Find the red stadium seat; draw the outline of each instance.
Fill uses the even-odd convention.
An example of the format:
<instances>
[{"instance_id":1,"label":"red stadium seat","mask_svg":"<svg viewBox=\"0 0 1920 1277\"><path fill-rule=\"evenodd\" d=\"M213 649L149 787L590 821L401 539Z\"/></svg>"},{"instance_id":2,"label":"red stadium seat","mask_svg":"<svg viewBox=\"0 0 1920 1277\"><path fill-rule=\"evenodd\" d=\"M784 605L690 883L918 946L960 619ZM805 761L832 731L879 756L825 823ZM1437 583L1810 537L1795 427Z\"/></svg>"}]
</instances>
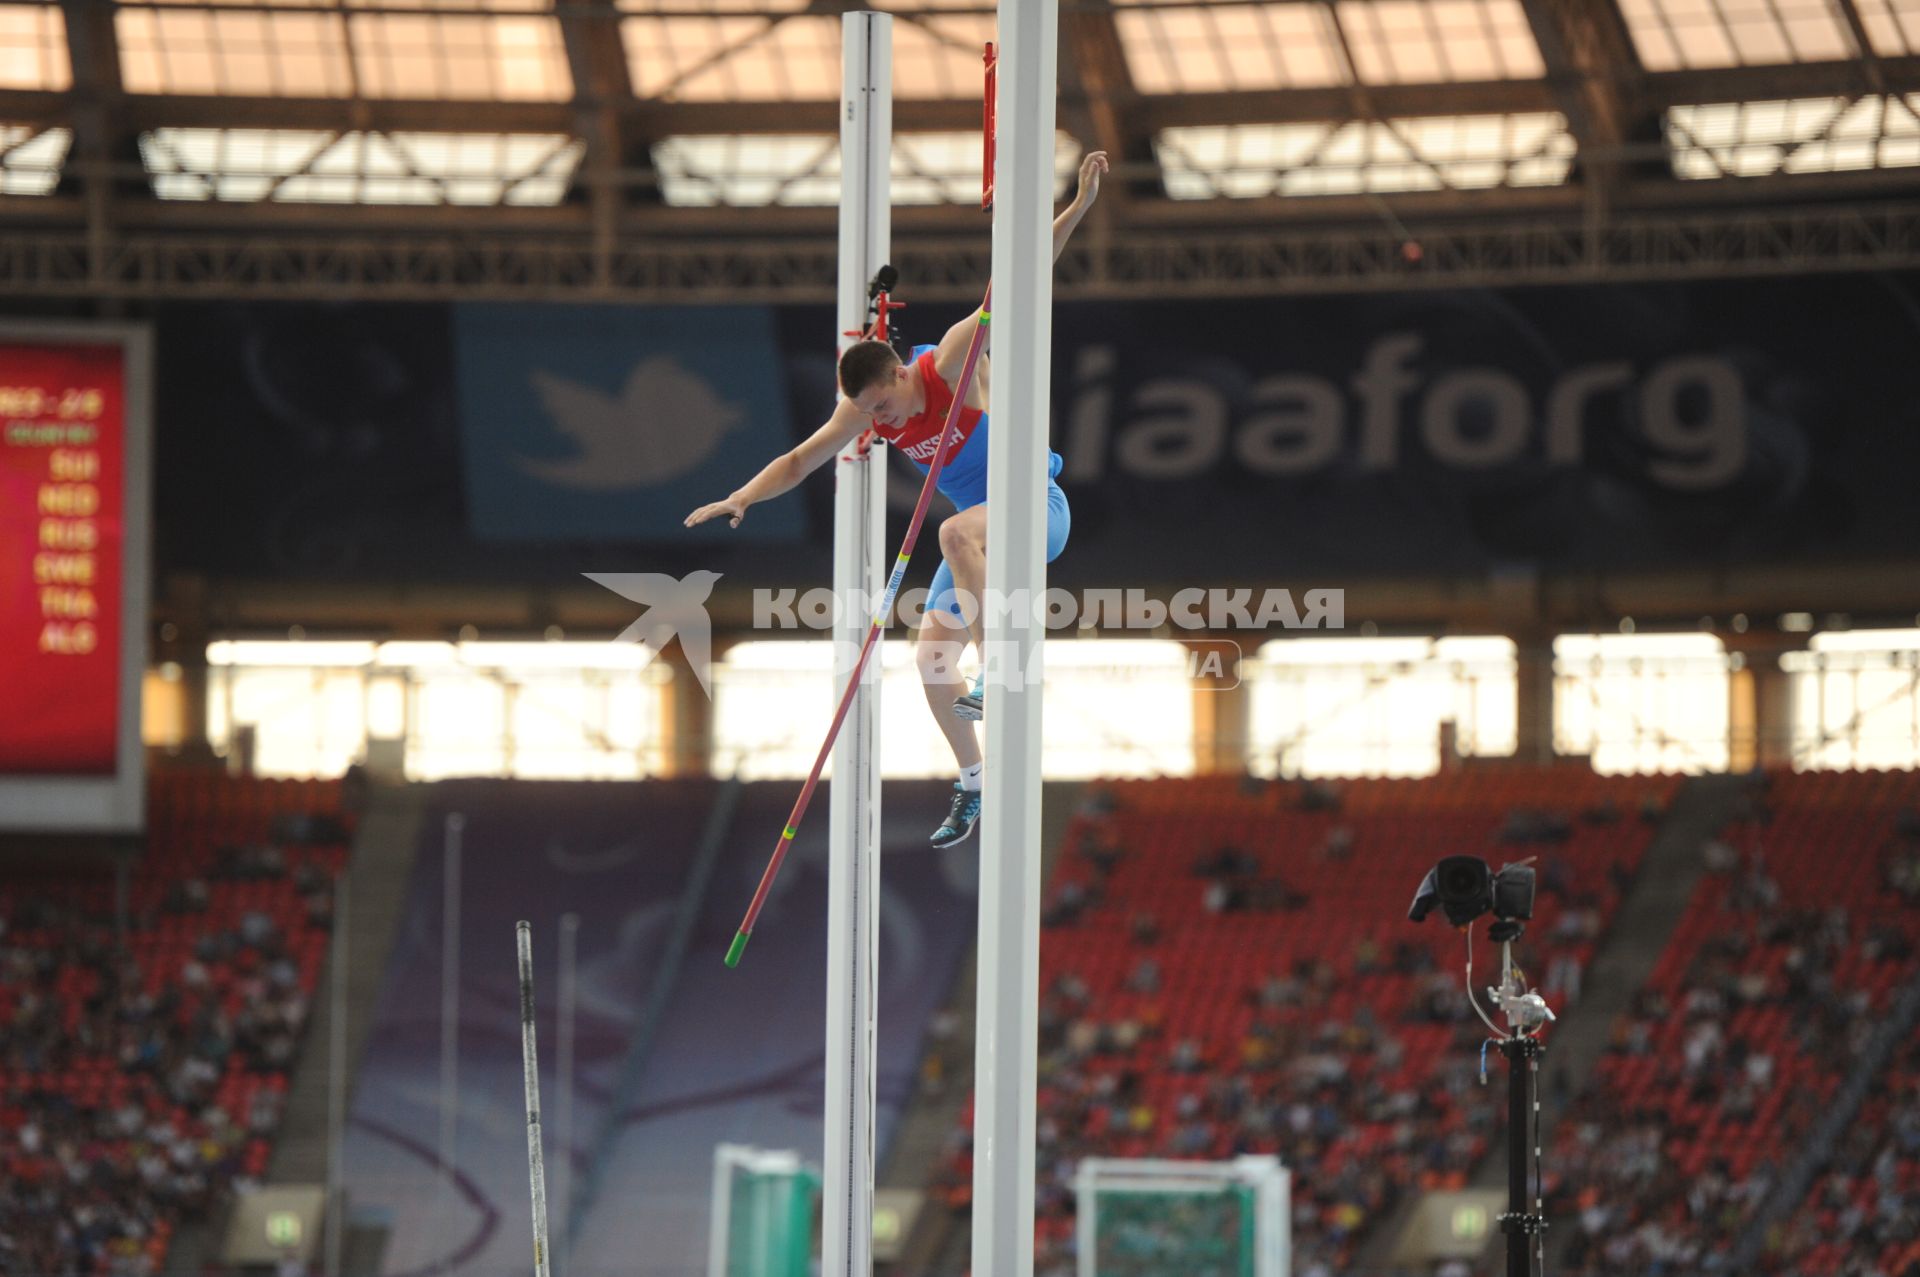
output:
<instances>
[{"instance_id":1,"label":"red stadium seat","mask_svg":"<svg viewBox=\"0 0 1920 1277\"><path fill-rule=\"evenodd\" d=\"M220 879L224 848L266 844L274 814L293 812L339 815L339 783L235 780L215 773L159 773L150 778L148 845L130 884L132 926L125 939L133 982L102 1001L115 972L89 959L83 945L92 941L111 948L114 888L94 874L35 881L30 902L21 886L0 891L0 916L9 922L3 945L16 951L56 953L62 964L29 987L0 983L0 1163L16 1176L36 1175L35 1160L64 1182L69 1174L50 1159L19 1156L18 1134L55 1097L75 1107L89 1128L130 1103L196 1139L210 1139L193 1106L173 1104L166 1080L145 1069L121 1070L117 1054L117 1025L134 997L182 995L170 1024L152 1024L151 1030L184 1046L203 998L180 987L181 972L205 936L233 932L248 911L270 917L299 973L300 993L312 994L329 939L325 929L311 926L292 873L311 863L331 878L345 866L345 847L289 852L278 875ZM254 1071L238 1051L219 1061L213 1099L245 1133L257 1090L283 1095L289 1079L279 1070ZM240 945L203 964L215 999L235 1021L266 1006L243 992L239 975L265 966L260 952ZM131 1252L145 1255L150 1271L162 1270L176 1225L176 1204L161 1196L136 1211L146 1236L127 1240ZM203 913L168 912L167 903L179 884L197 879L207 884L207 907ZM89 1144L88 1162L130 1163L143 1130L123 1141ZM233 1150L246 1174L263 1174L272 1146L256 1137ZM31 1037L45 1047L37 1068L11 1067L6 1047ZM55 925L31 928L16 924L27 908L53 910ZM103 1049L84 1054L78 1045L83 1024ZM21 1018L28 998L46 1005L31 1025ZM39 1028L43 1014L63 1028L65 1036L48 1036ZM28 1223L0 1218L0 1232Z\"/></svg>"},{"instance_id":2,"label":"red stadium seat","mask_svg":"<svg viewBox=\"0 0 1920 1277\"><path fill-rule=\"evenodd\" d=\"M1349 1260L1360 1230L1412 1186L1460 1183L1498 1131L1498 1105L1443 1083L1473 1069L1477 1036L1461 1019L1432 1025L1414 1019L1422 975L1393 970L1394 956L1427 964L1457 988L1462 954L1453 932L1403 921L1415 886L1440 855L1466 851L1498 861L1534 854L1497 843L1501 826L1515 806L1552 809L1568 816L1568 839L1546 850L1555 870L1523 949L1542 980L1557 959L1587 960L1592 940L1553 938L1562 909L1573 903L1607 925L1653 831L1629 815L1607 825L1580 820L1579 813L1604 801L1629 814L1646 800L1663 808L1679 782L1670 777L1604 778L1571 766L1338 782L1339 810L1304 810L1291 786L1247 787L1235 777L1115 782L1095 788L1114 816L1092 804L1073 820L1050 891L1041 958L1044 1030L1041 1115L1063 1133L1042 1158L1041 1179L1056 1172L1050 1163L1085 1155L1167 1156L1179 1153L1181 1097L1195 1097L1208 1157L1278 1151L1294 1170L1296 1207L1317 1220L1358 1208L1363 1226L1326 1243L1336 1268ZM1297 908L1209 910L1193 863L1227 845L1248 857L1244 889L1301 897ZM1256 1001L1268 976L1290 976L1301 963L1322 964L1331 979L1299 1005L1263 1008ZM1144 1031L1132 1052L1082 1054L1065 1038L1067 1025L1100 1036L1131 1023ZM1152 1120L1136 1135L1117 1101L1101 1091L1133 1073ZM1191 1039L1201 1062L1191 1075L1166 1072L1174 1045ZM1062 1229L1061 1206L1043 1203L1035 1237L1042 1248ZM1159 965L1158 990L1132 991L1128 980L1145 957ZM1335 1076L1304 1079L1297 1066L1320 1052L1339 1062ZM1274 1039L1263 1064L1244 1064L1255 1028ZM1151 944L1134 939L1133 919L1150 912L1160 932ZM943 1170L942 1183L957 1184L970 1163L963 1146ZM1321 854L1336 827L1352 835L1345 855ZM1121 852L1109 870L1098 863L1099 848L1115 839ZM1356 971L1363 941L1378 951L1368 975ZM1084 1005L1063 996L1067 977L1086 986ZM1058 917L1077 895L1087 901L1069 920ZM1318 1110L1330 1116L1330 1130L1314 1132ZM1381 1067L1381 1051L1399 1054L1397 1067ZM1331 1041L1312 1040L1329 1025L1341 1026ZM1261 1123L1242 1120L1255 1107L1268 1116ZM1292 1126L1304 1107L1308 1130Z\"/></svg>"}]
</instances>

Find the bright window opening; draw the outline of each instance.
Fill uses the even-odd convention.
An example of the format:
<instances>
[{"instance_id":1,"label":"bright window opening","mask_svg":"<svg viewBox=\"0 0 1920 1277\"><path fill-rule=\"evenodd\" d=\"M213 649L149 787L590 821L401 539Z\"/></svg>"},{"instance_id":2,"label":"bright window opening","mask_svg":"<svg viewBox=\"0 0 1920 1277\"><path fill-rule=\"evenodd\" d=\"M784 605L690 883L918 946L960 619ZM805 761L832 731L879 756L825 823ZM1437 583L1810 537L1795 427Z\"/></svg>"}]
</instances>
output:
<instances>
[{"instance_id":1,"label":"bright window opening","mask_svg":"<svg viewBox=\"0 0 1920 1277\"><path fill-rule=\"evenodd\" d=\"M1258 5L1199 4L1188 7L1142 7L1137 0L1120 0L1114 18L1136 88L1146 93L1175 93L1327 87L1348 82L1334 20L1323 6L1312 4Z\"/></svg>"},{"instance_id":2,"label":"bright window opening","mask_svg":"<svg viewBox=\"0 0 1920 1277\"><path fill-rule=\"evenodd\" d=\"M1884 56L1908 56L1920 50L1920 5L1913 0L1854 0L1855 7L1875 52Z\"/></svg>"},{"instance_id":3,"label":"bright window opening","mask_svg":"<svg viewBox=\"0 0 1920 1277\"><path fill-rule=\"evenodd\" d=\"M620 6L630 14L620 25L635 95L669 101L697 102L834 100L840 89L841 26L837 18L804 12L802 0L701 0L693 4L623 0ZM936 4L925 12L896 14L892 71L895 96L902 99L979 100L984 86L983 47L994 38L994 19L988 14L941 14ZM690 9L707 9L712 15L686 13Z\"/></svg>"},{"instance_id":4,"label":"bright window opening","mask_svg":"<svg viewBox=\"0 0 1920 1277\"><path fill-rule=\"evenodd\" d=\"M0 4L0 88L48 91L65 91L71 86L71 63L66 41L63 11L57 5L45 4Z\"/></svg>"},{"instance_id":5,"label":"bright window opening","mask_svg":"<svg viewBox=\"0 0 1920 1277\"><path fill-rule=\"evenodd\" d=\"M1555 640L1555 749L1562 754L1590 756L1595 770L1604 774L1717 771L1729 766L1730 687L1727 657L1720 639L1708 634L1646 635L1563 635Z\"/></svg>"},{"instance_id":6,"label":"bright window opening","mask_svg":"<svg viewBox=\"0 0 1920 1277\"><path fill-rule=\"evenodd\" d=\"M1259 647L1257 660L1243 665L1243 675L1251 685L1250 771L1265 776L1416 776L1432 774L1441 767L1443 726L1448 723L1460 755L1501 756L1512 754L1516 740L1515 645L1506 638L1461 636L1445 638L1359 638L1274 640Z\"/></svg>"},{"instance_id":7,"label":"bright window opening","mask_svg":"<svg viewBox=\"0 0 1920 1277\"><path fill-rule=\"evenodd\" d=\"M601 642L222 642L209 645L208 734L216 751L237 748L243 731L250 740L256 772L279 776L335 776L365 754L369 739L404 741L404 773L415 781L461 776L628 779L656 774L662 768L664 667L654 666L650 652L638 645Z\"/></svg>"},{"instance_id":8,"label":"bright window opening","mask_svg":"<svg viewBox=\"0 0 1920 1277\"><path fill-rule=\"evenodd\" d=\"M553 205L561 201L584 146L566 135L383 133L225 129L160 129L141 136L142 155L162 199L390 204Z\"/></svg>"},{"instance_id":9,"label":"bright window opening","mask_svg":"<svg viewBox=\"0 0 1920 1277\"><path fill-rule=\"evenodd\" d=\"M19 196L37 196L50 194L56 188L71 140L71 131L64 128L43 128L36 126L0 125L0 195Z\"/></svg>"},{"instance_id":10,"label":"bright window opening","mask_svg":"<svg viewBox=\"0 0 1920 1277\"><path fill-rule=\"evenodd\" d=\"M1805 0L1620 0L1620 10L1644 68L1656 71L1849 59L1854 56L1838 7L1828 3L1810 3ZM1863 22L1872 0L1861 0Z\"/></svg>"},{"instance_id":11,"label":"bright window opening","mask_svg":"<svg viewBox=\"0 0 1920 1277\"><path fill-rule=\"evenodd\" d=\"M356 97L449 100L565 101L573 88L556 18L533 0L494 0L490 3L417 0L417 12L355 13L364 3L314 5L306 0L269 0L240 10L201 0L163 0L158 8L121 8L115 15L124 84L132 92L328 98ZM385 10L410 7L383 3Z\"/></svg>"},{"instance_id":12,"label":"bright window opening","mask_svg":"<svg viewBox=\"0 0 1920 1277\"><path fill-rule=\"evenodd\" d=\"M682 136L665 138L652 149L666 203L683 206L837 205L842 194L838 139L814 135L778 135L770 136ZM978 133L898 134L894 137L891 150L891 191L894 204L978 203L982 189L982 149ZM1056 136L1056 199L1064 197L1081 158L1079 144L1063 133Z\"/></svg>"},{"instance_id":13,"label":"bright window opening","mask_svg":"<svg viewBox=\"0 0 1920 1277\"><path fill-rule=\"evenodd\" d=\"M1334 7L1352 47L1357 78L1366 83L1431 83L1536 78L1544 74L1544 65L1520 0L1343 0Z\"/></svg>"},{"instance_id":14,"label":"bright window opening","mask_svg":"<svg viewBox=\"0 0 1920 1277\"><path fill-rule=\"evenodd\" d=\"M1564 183L1576 147L1563 117L1555 113L1399 119L1381 122L1214 126L1165 129L1158 135L1156 149L1169 194L1177 199L1199 199L1326 195L1554 185Z\"/></svg>"},{"instance_id":15,"label":"bright window opening","mask_svg":"<svg viewBox=\"0 0 1920 1277\"><path fill-rule=\"evenodd\" d=\"M1797 769L1920 768L1920 630L1877 630L1813 634L1808 651L1784 654L1780 663L1790 678L1792 712L1792 756Z\"/></svg>"},{"instance_id":16,"label":"bright window opening","mask_svg":"<svg viewBox=\"0 0 1920 1277\"><path fill-rule=\"evenodd\" d=\"M1192 704L1186 649L1176 642L1148 640L1062 640L1045 644L1045 774L1049 779L1190 774L1194 766ZM748 642L732 648L714 670L716 771L749 779L798 778L806 776L835 707L840 681L832 671L832 645L825 640ZM885 745L882 774L893 777L947 776L955 770L952 752L930 716L911 641L891 641L882 645L881 732Z\"/></svg>"},{"instance_id":17,"label":"bright window opening","mask_svg":"<svg viewBox=\"0 0 1920 1277\"><path fill-rule=\"evenodd\" d=\"M1906 97L1870 96L1855 98L1825 98L1675 106L1667 114L1666 132L1675 175L1686 179L1715 180L1725 178L1920 166L1920 117Z\"/></svg>"},{"instance_id":18,"label":"bright window opening","mask_svg":"<svg viewBox=\"0 0 1920 1277\"><path fill-rule=\"evenodd\" d=\"M844 677L833 670L833 643L823 640L745 642L731 648L714 667L714 772L746 779L803 778L810 769L837 704ZM944 776L954 770L953 758L931 719L909 641L890 641L881 644L881 735L885 743L882 774L895 777Z\"/></svg>"}]
</instances>

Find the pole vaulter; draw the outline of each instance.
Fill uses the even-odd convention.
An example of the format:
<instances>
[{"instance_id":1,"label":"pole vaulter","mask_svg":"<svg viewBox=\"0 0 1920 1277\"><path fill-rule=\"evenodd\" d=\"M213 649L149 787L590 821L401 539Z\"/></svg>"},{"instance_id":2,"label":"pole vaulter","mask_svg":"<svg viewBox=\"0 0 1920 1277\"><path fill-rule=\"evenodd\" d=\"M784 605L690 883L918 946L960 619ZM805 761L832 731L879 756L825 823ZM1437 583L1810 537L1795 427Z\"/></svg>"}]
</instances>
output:
<instances>
[{"instance_id":1,"label":"pole vaulter","mask_svg":"<svg viewBox=\"0 0 1920 1277\"><path fill-rule=\"evenodd\" d=\"M981 305L940 439L889 580L812 768L785 825L726 958L727 967L737 966L810 802L831 749L852 704L868 660L891 611L950 450L990 323L991 286ZM877 291L879 318L869 335L885 341L885 313L894 307L884 291Z\"/></svg>"},{"instance_id":2,"label":"pole vaulter","mask_svg":"<svg viewBox=\"0 0 1920 1277\"><path fill-rule=\"evenodd\" d=\"M1000 1277L1032 1277L1041 722L1037 673L1041 633L991 609L984 593L989 579L1010 598L1037 596L1070 528L1070 511L1056 481L1061 459L1047 447L1052 265L1095 198L1109 161L1099 150L1083 155L1076 198L1053 222L1050 261L1046 217L1053 201L1058 0L999 0L999 26L1013 55L988 47L982 204L994 217L992 278L1000 282L1006 366L991 373L984 361L993 289L977 312L905 362L884 339L854 342L839 357L841 399L827 423L724 500L694 510L687 526L723 517L737 528L752 504L786 492L832 457L841 459L835 502L835 586L869 597L883 570L877 459L861 450L862 430L900 448L927 474L905 539L871 622L858 614L835 625L836 665L851 670L830 727L725 960L737 967L838 737L852 783L834 785L834 833L829 866L828 1163L841 1167L841 1199L825 1195L826 1232L847 1234L836 1263L830 1239L823 1239L823 1272L856 1277L870 1270L871 1144L874 928L867 919L877 887L877 702L862 685L936 488L953 500L956 513L939 525L943 559L919 636L918 657L930 705L961 766L951 813L929 842L950 847L982 825L976 1067L973 1269ZM886 14L843 14L843 165L869 176L842 189L840 328L861 326L861 277L887 259L884 137L890 128L890 75L883 60ZM933 667L933 655L948 638L977 643L983 669L970 694ZM1011 682L995 683L998 708L987 716L985 682L996 653L1012 658ZM990 449L988 417L1014 430L1014 440ZM1022 122L1007 145L997 145L997 117ZM884 334L890 287L881 286L875 333ZM988 727L985 759L969 723L985 718ZM967 592L974 592L974 620L962 615ZM981 821L985 788L998 794Z\"/></svg>"},{"instance_id":3,"label":"pole vaulter","mask_svg":"<svg viewBox=\"0 0 1920 1277\"><path fill-rule=\"evenodd\" d=\"M924 654L930 637L963 645L969 626L982 654L982 678L951 701L953 719L983 719L987 644L980 624L982 596L979 566L954 557L963 548L981 550L985 537L988 414L967 402L987 339L992 289L974 316L952 327L940 345L921 347L911 368L882 339L859 342L842 357L843 398L829 422L796 449L778 458L729 499L703 506L687 517L688 526L723 516L737 527L750 505L787 491L851 440L866 417L882 438L901 444L927 471L913 517L878 610L869 626L823 743L727 956L727 966L737 966L860 686L870 655L885 625L937 487L956 502L957 512L941 528L948 559L936 575L920 639ZM931 841L937 847L953 845L971 833L981 811L981 763L970 727L952 723L936 710L962 770L949 817ZM1046 449L1044 430L1033 433L1043 456L1043 560L1052 560L1064 547L1071 521L1065 497L1054 481L1061 459ZM1109 161L1096 150L1082 158L1077 197L1053 222L1052 256L1056 259L1096 196ZM956 375L939 372L965 333L965 356ZM941 476L956 457L962 458L961 479L942 488ZM882 315L895 304L876 288ZM931 419L943 409L941 430L932 438ZM850 372L855 354L863 356L860 374Z\"/></svg>"}]
</instances>

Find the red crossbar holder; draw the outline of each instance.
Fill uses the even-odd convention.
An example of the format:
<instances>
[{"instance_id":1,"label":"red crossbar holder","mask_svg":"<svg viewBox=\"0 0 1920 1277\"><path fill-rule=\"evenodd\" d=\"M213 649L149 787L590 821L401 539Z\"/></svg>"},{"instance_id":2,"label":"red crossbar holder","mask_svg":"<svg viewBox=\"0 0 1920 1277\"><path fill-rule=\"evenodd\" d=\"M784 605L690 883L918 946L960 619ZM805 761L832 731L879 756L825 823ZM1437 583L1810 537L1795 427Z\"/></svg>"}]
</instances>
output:
<instances>
[{"instance_id":1,"label":"red crossbar holder","mask_svg":"<svg viewBox=\"0 0 1920 1277\"><path fill-rule=\"evenodd\" d=\"M875 297L873 304L876 315L873 325L864 330L847 330L844 335L859 340L877 340L885 342L890 340L888 318L891 311L905 308L907 304L892 302L888 293L882 290ZM855 455L864 458L869 454L876 436L874 430L870 429L863 432L855 441Z\"/></svg>"},{"instance_id":2,"label":"red crossbar holder","mask_svg":"<svg viewBox=\"0 0 1920 1277\"><path fill-rule=\"evenodd\" d=\"M888 317L891 312L906 308L907 304L892 302L889 293L883 291L877 294L872 304L876 317L872 325L864 330L846 330L844 335L859 340L877 340L885 342L890 340L890 327Z\"/></svg>"},{"instance_id":3,"label":"red crossbar holder","mask_svg":"<svg viewBox=\"0 0 1920 1277\"><path fill-rule=\"evenodd\" d=\"M983 137L983 187L982 210L988 212L992 211L995 155L995 123L997 75L997 45L989 41L985 46L984 56L985 74Z\"/></svg>"}]
</instances>

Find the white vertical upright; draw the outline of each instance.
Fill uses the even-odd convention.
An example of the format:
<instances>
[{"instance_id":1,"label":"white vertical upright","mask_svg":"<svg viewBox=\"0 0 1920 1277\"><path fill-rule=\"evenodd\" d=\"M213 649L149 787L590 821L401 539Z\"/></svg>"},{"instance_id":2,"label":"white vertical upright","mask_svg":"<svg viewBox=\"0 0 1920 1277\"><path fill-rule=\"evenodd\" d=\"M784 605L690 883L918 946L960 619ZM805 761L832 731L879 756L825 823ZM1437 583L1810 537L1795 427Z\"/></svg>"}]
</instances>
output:
<instances>
[{"instance_id":1,"label":"white vertical upright","mask_svg":"<svg viewBox=\"0 0 1920 1277\"><path fill-rule=\"evenodd\" d=\"M344 1137L347 1062L346 1055L351 923L350 918L349 876L344 870L336 877L330 961L330 989L328 1066L326 1208L324 1240L324 1277L340 1277L346 1205L342 1168Z\"/></svg>"},{"instance_id":2,"label":"white vertical upright","mask_svg":"<svg viewBox=\"0 0 1920 1277\"><path fill-rule=\"evenodd\" d=\"M987 609L986 765L979 923L972 1272L993 1277L1031 1277L1033 1262L1042 727L1039 669L1043 636L1030 605L1045 589L1046 496L1050 382L1052 285L1051 224L1055 153L1058 0L999 0L996 120L1011 125L996 137L993 216L990 415L994 436L988 464L987 587L1017 606Z\"/></svg>"},{"instance_id":3,"label":"white vertical upright","mask_svg":"<svg viewBox=\"0 0 1920 1277\"><path fill-rule=\"evenodd\" d=\"M530 1183L531 1222L534 1259L534 1277L550 1277L550 1257L539 1092L539 1076L530 924L523 920L516 924L517 957L523 1054L523 1074Z\"/></svg>"},{"instance_id":4,"label":"white vertical upright","mask_svg":"<svg viewBox=\"0 0 1920 1277\"><path fill-rule=\"evenodd\" d=\"M723 1143L715 1147L713 1178L709 1205L710 1215L708 1256L706 1277L727 1277L728 1249L731 1227L731 1186L733 1161L739 1150L737 1146Z\"/></svg>"},{"instance_id":5,"label":"white vertical upright","mask_svg":"<svg viewBox=\"0 0 1920 1277\"><path fill-rule=\"evenodd\" d=\"M554 1267L561 1277L566 1277L570 1269L572 1184L574 1150L575 1038L578 1003L577 965L579 916L569 911L559 919L558 989L556 999L556 1143L557 1153L555 1201L558 1205L560 1236L553 1249Z\"/></svg>"},{"instance_id":6,"label":"white vertical upright","mask_svg":"<svg viewBox=\"0 0 1920 1277\"><path fill-rule=\"evenodd\" d=\"M868 1277L871 1272L878 932L880 775L878 742L880 653L876 650L836 745L831 786L822 1263L822 1277ZM890 235L891 16L868 12L843 13L842 172L837 329L864 330L869 279L886 262ZM885 453L877 447L864 456L851 447L836 460L834 588L839 600L876 599L884 583ZM836 669L843 678L853 667L870 621L868 605L844 607L835 631Z\"/></svg>"},{"instance_id":7,"label":"white vertical upright","mask_svg":"<svg viewBox=\"0 0 1920 1277\"><path fill-rule=\"evenodd\" d=\"M441 1002L440 1117L439 1140L440 1185L438 1211L440 1228L451 1227L450 1215L457 1199L455 1184L459 1103L458 1094L459 1008L462 849L465 815L457 812L447 814L444 825Z\"/></svg>"}]
</instances>

